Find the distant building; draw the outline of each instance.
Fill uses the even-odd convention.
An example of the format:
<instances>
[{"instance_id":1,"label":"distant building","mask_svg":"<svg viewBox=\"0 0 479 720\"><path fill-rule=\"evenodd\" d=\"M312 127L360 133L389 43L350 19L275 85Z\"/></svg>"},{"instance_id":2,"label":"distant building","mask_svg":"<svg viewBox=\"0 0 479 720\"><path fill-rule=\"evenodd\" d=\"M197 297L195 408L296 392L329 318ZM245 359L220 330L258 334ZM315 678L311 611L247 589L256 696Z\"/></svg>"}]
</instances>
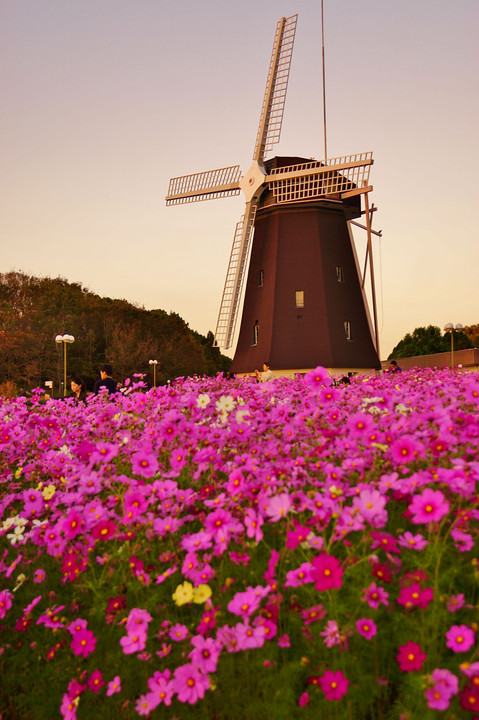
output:
<instances>
[{"instance_id":1,"label":"distant building","mask_svg":"<svg viewBox=\"0 0 479 720\"><path fill-rule=\"evenodd\" d=\"M422 368L440 368L451 367L451 351L439 353L402 358L395 358L402 369L407 370L415 367ZM461 367L470 371L479 371L479 348L470 348L472 349L454 350L453 357L453 361L454 367ZM385 370L389 368L390 360L386 361L381 361L382 369Z\"/></svg>"}]
</instances>

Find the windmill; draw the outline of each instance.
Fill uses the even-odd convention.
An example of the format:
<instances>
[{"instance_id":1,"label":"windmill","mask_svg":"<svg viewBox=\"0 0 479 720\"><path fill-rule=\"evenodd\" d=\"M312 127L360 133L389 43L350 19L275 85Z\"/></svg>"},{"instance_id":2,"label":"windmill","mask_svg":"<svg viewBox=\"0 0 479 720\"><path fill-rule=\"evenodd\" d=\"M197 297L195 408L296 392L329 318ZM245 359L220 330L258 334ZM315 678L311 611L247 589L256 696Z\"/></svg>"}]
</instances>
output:
<instances>
[{"instance_id":1,"label":"windmill","mask_svg":"<svg viewBox=\"0 0 479 720\"><path fill-rule=\"evenodd\" d=\"M298 15L279 19L277 24L252 163L244 176L237 165L171 179L166 200L167 206L235 195L243 191L246 201L245 212L236 226L215 334L215 345L227 349L232 346L248 261L249 267L239 336L231 370L237 373L249 373L268 360L278 374L291 374L322 365L337 372L380 368L371 233L371 220L374 207L369 208L369 173L373 160L370 152L319 161L296 157L276 157L266 160L266 155L279 140ZM352 223L368 231L363 273L360 267L352 233ZM374 328L369 313L366 292L366 278L368 261L374 318ZM366 225L355 222L364 213Z\"/></svg>"}]
</instances>

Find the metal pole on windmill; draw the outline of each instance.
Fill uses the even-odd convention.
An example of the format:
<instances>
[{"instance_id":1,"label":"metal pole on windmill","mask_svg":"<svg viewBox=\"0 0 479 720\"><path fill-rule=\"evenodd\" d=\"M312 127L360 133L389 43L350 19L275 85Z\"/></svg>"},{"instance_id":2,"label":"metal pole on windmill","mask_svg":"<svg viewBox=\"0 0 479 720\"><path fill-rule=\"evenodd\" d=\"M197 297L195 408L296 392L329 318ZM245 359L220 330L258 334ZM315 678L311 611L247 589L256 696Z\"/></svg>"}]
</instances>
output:
<instances>
[{"instance_id":1,"label":"metal pole on windmill","mask_svg":"<svg viewBox=\"0 0 479 720\"><path fill-rule=\"evenodd\" d=\"M326 119L326 103L325 80L325 56L324 33L324 25L323 4L323 0L321 0L321 17L322 39L322 84L323 106L323 124L324 146L324 160L327 160L327 142Z\"/></svg>"}]
</instances>

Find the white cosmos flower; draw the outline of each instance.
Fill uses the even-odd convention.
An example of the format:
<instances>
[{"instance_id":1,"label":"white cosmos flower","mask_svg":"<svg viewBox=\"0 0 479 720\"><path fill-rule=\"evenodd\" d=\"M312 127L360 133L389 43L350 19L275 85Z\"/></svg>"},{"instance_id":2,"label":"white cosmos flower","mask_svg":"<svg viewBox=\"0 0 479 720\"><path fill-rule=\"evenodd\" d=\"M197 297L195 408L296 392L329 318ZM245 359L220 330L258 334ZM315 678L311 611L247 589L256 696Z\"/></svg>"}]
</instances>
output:
<instances>
[{"instance_id":1,"label":"white cosmos flower","mask_svg":"<svg viewBox=\"0 0 479 720\"><path fill-rule=\"evenodd\" d=\"M239 424L244 422L248 422L250 418L250 415L248 409L244 408L246 409L241 409L236 412L235 418L237 423Z\"/></svg>"},{"instance_id":2,"label":"white cosmos flower","mask_svg":"<svg viewBox=\"0 0 479 720\"><path fill-rule=\"evenodd\" d=\"M197 406L200 408L204 409L210 402L211 401L209 395L206 393L202 393L198 396L197 401Z\"/></svg>"},{"instance_id":3,"label":"white cosmos flower","mask_svg":"<svg viewBox=\"0 0 479 720\"><path fill-rule=\"evenodd\" d=\"M235 407L236 403L233 397L231 396L222 395L216 403L216 407L219 412L224 412L228 413L232 411Z\"/></svg>"}]
</instances>

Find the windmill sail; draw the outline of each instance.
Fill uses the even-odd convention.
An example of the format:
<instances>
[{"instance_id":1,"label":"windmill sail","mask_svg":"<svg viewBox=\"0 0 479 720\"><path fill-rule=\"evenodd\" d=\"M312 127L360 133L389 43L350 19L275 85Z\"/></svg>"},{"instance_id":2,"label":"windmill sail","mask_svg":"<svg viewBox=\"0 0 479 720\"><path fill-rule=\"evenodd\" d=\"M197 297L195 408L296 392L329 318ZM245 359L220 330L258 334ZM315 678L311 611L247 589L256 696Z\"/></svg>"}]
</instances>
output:
<instances>
[{"instance_id":1,"label":"windmill sail","mask_svg":"<svg viewBox=\"0 0 479 720\"><path fill-rule=\"evenodd\" d=\"M287 18L281 18L277 25L264 96L253 159L261 163L266 153L279 141L283 116L286 95L298 15Z\"/></svg>"},{"instance_id":2,"label":"windmill sail","mask_svg":"<svg viewBox=\"0 0 479 720\"><path fill-rule=\"evenodd\" d=\"M239 194L240 189L238 184L242 174L239 165L227 167L209 171L177 177L170 180L166 202L167 206L221 197L225 197Z\"/></svg>"},{"instance_id":3,"label":"windmill sail","mask_svg":"<svg viewBox=\"0 0 479 720\"><path fill-rule=\"evenodd\" d=\"M247 260L251 237L253 232L256 204L251 202L247 204L245 213L237 224L231 252L223 294L216 328L214 345L227 349L232 345Z\"/></svg>"}]
</instances>

